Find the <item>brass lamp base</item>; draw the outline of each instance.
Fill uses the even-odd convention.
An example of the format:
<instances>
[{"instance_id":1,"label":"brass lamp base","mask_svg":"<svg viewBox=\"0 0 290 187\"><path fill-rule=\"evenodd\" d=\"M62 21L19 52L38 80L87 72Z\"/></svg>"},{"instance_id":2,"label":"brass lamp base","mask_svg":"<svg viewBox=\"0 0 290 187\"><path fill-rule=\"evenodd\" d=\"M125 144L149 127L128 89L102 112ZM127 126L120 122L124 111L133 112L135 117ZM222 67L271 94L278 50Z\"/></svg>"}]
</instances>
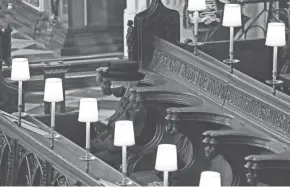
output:
<instances>
[{"instance_id":1,"label":"brass lamp base","mask_svg":"<svg viewBox=\"0 0 290 187\"><path fill-rule=\"evenodd\" d=\"M197 55L197 47L204 45L204 43L195 41L191 42L189 42L188 45L192 47L194 47L194 53L193 51L194 55Z\"/></svg>"},{"instance_id":2,"label":"brass lamp base","mask_svg":"<svg viewBox=\"0 0 290 187\"><path fill-rule=\"evenodd\" d=\"M56 139L60 137L60 135L55 133L53 134L48 133L44 135L45 138L52 139Z\"/></svg>"},{"instance_id":3,"label":"brass lamp base","mask_svg":"<svg viewBox=\"0 0 290 187\"><path fill-rule=\"evenodd\" d=\"M19 112L16 112L12 113L12 115L16 117L20 117ZM21 112L21 117L26 117L28 114L24 112Z\"/></svg>"},{"instance_id":4,"label":"brass lamp base","mask_svg":"<svg viewBox=\"0 0 290 187\"><path fill-rule=\"evenodd\" d=\"M235 64L240 62L240 60L236 59L226 59L222 61L226 64Z\"/></svg>"},{"instance_id":5,"label":"brass lamp base","mask_svg":"<svg viewBox=\"0 0 290 187\"><path fill-rule=\"evenodd\" d=\"M89 173L89 162L95 160L96 158L96 157L92 155L89 151L89 148L86 148L86 155L82 156L79 158L80 160L85 162L86 163L85 166L85 172L88 173Z\"/></svg>"},{"instance_id":6,"label":"brass lamp base","mask_svg":"<svg viewBox=\"0 0 290 187\"><path fill-rule=\"evenodd\" d=\"M133 183L131 180L126 177L125 177L121 180L123 181L119 181L115 183L119 186L126 186L134 184Z\"/></svg>"},{"instance_id":7,"label":"brass lamp base","mask_svg":"<svg viewBox=\"0 0 290 187\"><path fill-rule=\"evenodd\" d=\"M224 63L230 65L230 73L233 74L233 65L240 62L240 60L236 59L235 59L229 58L231 59L227 59L223 60Z\"/></svg>"},{"instance_id":8,"label":"brass lamp base","mask_svg":"<svg viewBox=\"0 0 290 187\"><path fill-rule=\"evenodd\" d=\"M200 42L189 42L188 44L189 46L196 47L204 45L204 43Z\"/></svg>"},{"instance_id":9,"label":"brass lamp base","mask_svg":"<svg viewBox=\"0 0 290 187\"><path fill-rule=\"evenodd\" d=\"M96 159L96 157L90 154L89 155L81 156L79 159L82 161L91 161Z\"/></svg>"},{"instance_id":10,"label":"brass lamp base","mask_svg":"<svg viewBox=\"0 0 290 187\"><path fill-rule=\"evenodd\" d=\"M267 80L266 83L270 85L278 85L283 83L283 81L281 80Z\"/></svg>"},{"instance_id":11,"label":"brass lamp base","mask_svg":"<svg viewBox=\"0 0 290 187\"><path fill-rule=\"evenodd\" d=\"M276 95L276 86L281 84L284 82L282 80L278 80L274 79L272 80L267 80L266 83L270 85L272 85L273 89L273 90L272 94L275 95Z\"/></svg>"}]
</instances>

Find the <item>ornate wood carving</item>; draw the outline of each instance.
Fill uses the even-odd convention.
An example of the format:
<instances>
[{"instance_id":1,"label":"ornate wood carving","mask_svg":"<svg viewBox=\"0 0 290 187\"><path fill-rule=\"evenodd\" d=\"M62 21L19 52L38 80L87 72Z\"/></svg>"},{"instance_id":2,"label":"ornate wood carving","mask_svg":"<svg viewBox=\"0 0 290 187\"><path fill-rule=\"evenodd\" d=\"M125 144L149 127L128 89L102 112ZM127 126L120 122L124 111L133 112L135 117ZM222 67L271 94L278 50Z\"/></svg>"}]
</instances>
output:
<instances>
[{"instance_id":1,"label":"ornate wood carving","mask_svg":"<svg viewBox=\"0 0 290 187\"><path fill-rule=\"evenodd\" d=\"M255 154L248 156L245 158L246 162L245 168L247 168L247 173L246 175L248 184L251 185L256 185L260 183L262 183L266 184L270 186L290 186L289 171L290 171L289 158L290 153L284 149L285 152L281 151L275 151L276 154L271 153L267 154L264 153L260 154ZM269 176L271 176L272 180L271 181Z\"/></svg>"},{"instance_id":2,"label":"ornate wood carving","mask_svg":"<svg viewBox=\"0 0 290 187\"><path fill-rule=\"evenodd\" d=\"M192 107L174 108L168 109L166 119L168 121L165 128L171 137L181 132L191 141L194 149L200 150L205 150L206 154L202 151L202 155L195 156L193 159L193 165L198 163L199 159L212 163L215 159L222 159L230 165L230 171L232 174L228 185L238 185L255 184L261 174L261 167L265 168L274 167L281 167L282 162L275 162L269 161L258 163L261 157L255 156L248 160L248 166L244 167L245 162L244 159L247 155L255 153L259 154L263 153L267 154L285 151L285 147L277 145L283 143L290 145L290 112L289 97L279 92L276 97L272 96L271 88L237 71L231 76L227 71L228 67L219 61L201 52L199 56L197 57L175 45L176 40L159 35L169 23L162 25L155 24L160 17L168 17L169 13L160 16L156 7L158 6L162 7L161 1L156 0L151 4L150 8L138 14L135 19L136 45L137 46L134 52L134 60L139 61L144 69L148 68L160 76L170 80L161 85L144 88L136 88L135 98L140 95L144 103L157 102L165 102L192 106L188 99L195 96L187 94L189 92L196 93L207 102L202 102L196 108ZM155 144L150 149L135 157L135 165L132 170L137 169L142 159L149 159L154 153L154 149L159 144ZM191 179L198 178L202 167L195 167L195 170L189 171L187 165L185 170L190 174ZM171 175L170 178L176 181L181 180L182 174L184 176L186 172L176 172L181 175ZM203 110L201 109L208 104L217 110L213 111ZM244 125L241 121L233 120L234 116L239 116L249 124ZM278 139L280 142L274 140L263 136L265 132ZM230 130L209 131L203 133L208 129L216 130L220 129L222 125ZM263 129L263 135L252 133L252 129L258 130ZM188 89L182 89L182 86L176 86L176 84L184 84ZM270 160L271 157L262 156L262 160ZM149 20L147 18L154 15L157 18ZM204 145L200 145L204 133ZM228 115L222 115L228 111L232 116ZM208 123L202 126L198 123ZM250 128L247 130L243 129L245 126ZM198 176L193 176L193 172L198 174ZM161 136L169 135L165 133Z\"/></svg>"},{"instance_id":3,"label":"ornate wood carving","mask_svg":"<svg viewBox=\"0 0 290 187\"><path fill-rule=\"evenodd\" d=\"M63 136L56 146L55 149L51 150L44 137L36 133L30 131L24 128L20 128L11 122L12 116L3 112L0 116L0 185L7 186L11 185L30 186L59 186L82 186L86 185L93 186L104 186L103 182L98 177L103 178L103 172L107 172L108 175L113 177L106 178L103 180L108 180L112 183L118 180L121 180L122 174L103 163L98 161L91 164L91 170L99 174L86 174L82 168L82 163L77 156L73 156L73 150L84 155L86 151L69 141ZM39 128L49 133L49 127L29 116L23 121L23 125L35 124ZM97 169L102 168L102 173ZM62 149L66 146L66 150Z\"/></svg>"},{"instance_id":4,"label":"ornate wood carving","mask_svg":"<svg viewBox=\"0 0 290 187\"><path fill-rule=\"evenodd\" d=\"M134 46L134 22L132 20L128 20L127 26L128 26L126 37L127 44L128 58L130 60L134 59L133 58L133 54L132 54Z\"/></svg>"},{"instance_id":5,"label":"ornate wood carving","mask_svg":"<svg viewBox=\"0 0 290 187\"><path fill-rule=\"evenodd\" d=\"M139 13L135 16L134 23L134 34L135 38L134 42L135 42L133 50L133 60L137 61L142 63L142 68L147 68L149 62L150 62L153 52L153 46L154 36L157 36L173 43L175 43L180 40L180 16L178 11L169 9L163 5L161 0L152 0L150 6L144 11Z\"/></svg>"},{"instance_id":6,"label":"ornate wood carving","mask_svg":"<svg viewBox=\"0 0 290 187\"><path fill-rule=\"evenodd\" d=\"M4 179L3 184L8 185L36 186L44 185L45 186L55 185L56 186L73 186L79 182L74 179L70 179L61 174L58 170L54 169L49 162L44 160L28 150L15 139L10 138L1 132L0 138L1 162L0 161L1 175L5 175L7 175L5 179L1 176L1 179ZM8 159L8 163L3 160L4 149L8 146L9 148ZM7 163L9 167L5 167ZM9 141L9 143L6 142Z\"/></svg>"},{"instance_id":7,"label":"ornate wood carving","mask_svg":"<svg viewBox=\"0 0 290 187\"><path fill-rule=\"evenodd\" d=\"M155 136L145 149L134 155L134 159L131 159L129 164L130 172L134 172L142 170L142 163L154 162L152 159L156 153L156 147L162 140L165 137L175 136L179 133L183 134L183 136L187 141L182 141L183 143L177 143L180 151L186 146L191 151L183 155L179 152L179 158L184 159L186 154L190 159L186 161L184 165L178 171L171 174L170 179L171 185L198 185L199 172L207 168L209 161L205 156L203 151L204 147L201 142L202 133L209 129L232 128L242 127L242 125L235 120L233 116L221 114L216 110L205 104L203 100L196 96L177 89L175 90L173 86L168 83L164 83L158 86L144 87L131 89L131 98L139 98L145 103L169 103L169 105L180 104L187 106L188 107L175 107L166 109L167 115L165 116L166 122L162 127L164 132L156 136ZM169 134L164 133L165 129Z\"/></svg>"},{"instance_id":8,"label":"ornate wood carving","mask_svg":"<svg viewBox=\"0 0 290 187\"><path fill-rule=\"evenodd\" d=\"M233 179L230 186L243 185L241 186L249 184L252 185L256 185L256 171L252 170L258 166L250 161L245 166L248 170L244 169L244 159L247 155L252 154L256 154L268 152L269 154L275 152L279 152L284 151L286 147L285 147L275 140L270 138L264 137L261 135L247 129L233 129L229 130L207 131L204 134L205 137L203 141L205 144L205 154L211 161L219 155L221 155L230 163L233 170Z\"/></svg>"},{"instance_id":9,"label":"ornate wood carving","mask_svg":"<svg viewBox=\"0 0 290 187\"><path fill-rule=\"evenodd\" d=\"M211 67L213 71L218 72L215 74L204 69L199 68L196 63L204 64L209 67L212 62L208 60L216 61L217 66L223 66L217 61L204 54L199 58L189 54L186 52L162 40L156 39L155 45L156 46L150 66L151 69L158 72L164 76L173 78L198 91L221 104L221 107L226 107L231 109L240 115L245 115L253 121L257 122L260 126L278 134L277 138L284 138L289 139L290 131L289 125L290 123L290 116L288 112L289 105L276 98L269 97L271 96L264 93L263 98L256 97L250 92L260 92L258 93L267 92L268 88L256 82L258 89L253 91L254 88L247 82L249 78L244 77L231 77L233 78L226 77L226 73L217 68ZM284 96L277 96L285 99L287 98ZM174 53L170 53L175 50L179 52ZM194 60L189 61L190 57ZM182 60L181 56L185 56ZM239 87L235 85L239 83ZM246 80L241 81L242 78Z\"/></svg>"}]
</instances>

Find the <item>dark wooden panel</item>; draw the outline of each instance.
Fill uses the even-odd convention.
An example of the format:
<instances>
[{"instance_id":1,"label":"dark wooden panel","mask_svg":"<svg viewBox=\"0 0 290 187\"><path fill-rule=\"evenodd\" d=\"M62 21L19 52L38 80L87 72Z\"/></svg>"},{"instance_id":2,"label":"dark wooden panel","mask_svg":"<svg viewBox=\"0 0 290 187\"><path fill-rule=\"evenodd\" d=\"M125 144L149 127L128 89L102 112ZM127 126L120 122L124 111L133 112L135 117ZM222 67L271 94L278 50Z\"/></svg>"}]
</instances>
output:
<instances>
[{"instance_id":1,"label":"dark wooden panel","mask_svg":"<svg viewBox=\"0 0 290 187\"><path fill-rule=\"evenodd\" d=\"M152 0L151 4L150 4L149 8L144 11L139 13L135 16L134 23L134 38L136 42L133 49L133 60L141 62L142 68L147 68L151 60L154 49L153 46L154 36L157 36L173 43L175 43L180 40L180 16L178 11L166 8L162 3L161 0Z\"/></svg>"},{"instance_id":2,"label":"dark wooden panel","mask_svg":"<svg viewBox=\"0 0 290 187\"><path fill-rule=\"evenodd\" d=\"M257 39L255 40L243 40L235 41L234 46L235 53L234 54L235 58L239 59L241 63L234 65L235 68L247 75L251 77L264 83L267 80L272 80L272 48L265 46L265 39ZM228 58L229 54L229 41L220 41L218 42L213 42L205 43L205 45L199 48L200 50L221 61Z\"/></svg>"},{"instance_id":3,"label":"dark wooden panel","mask_svg":"<svg viewBox=\"0 0 290 187\"><path fill-rule=\"evenodd\" d=\"M1 143L0 148L3 149L7 143L10 149L8 160L9 166L7 172L7 179L6 184L12 186L16 184L23 185L32 185L28 180L28 184L24 181L16 180L20 178L15 175L22 173L17 172L21 165L23 159L26 159L30 154L34 157L28 160L29 162L33 159L31 166L25 166L24 169L29 169L32 173L26 176L30 178L34 175L37 170L37 166L34 171L34 166L41 165L42 169L41 174L42 181L44 186L58 185L62 185L66 186L71 185L81 185L98 186L103 183L100 179L107 181L114 184L123 178L121 173L97 158L95 161L90 162L90 171L87 175L85 172L85 163L78 159L80 156L84 156L86 151L69 140L62 136L55 142L54 150L50 150L50 140L39 134L19 127L11 121L15 118L8 114L0 114ZM27 116L26 121L23 121L22 125L32 126L31 128L42 130L46 132L50 132L50 129L45 125L31 116ZM59 180L58 184L53 184L53 175ZM51 169L58 171L56 172L50 173ZM139 185L135 183L134 185Z\"/></svg>"}]
</instances>

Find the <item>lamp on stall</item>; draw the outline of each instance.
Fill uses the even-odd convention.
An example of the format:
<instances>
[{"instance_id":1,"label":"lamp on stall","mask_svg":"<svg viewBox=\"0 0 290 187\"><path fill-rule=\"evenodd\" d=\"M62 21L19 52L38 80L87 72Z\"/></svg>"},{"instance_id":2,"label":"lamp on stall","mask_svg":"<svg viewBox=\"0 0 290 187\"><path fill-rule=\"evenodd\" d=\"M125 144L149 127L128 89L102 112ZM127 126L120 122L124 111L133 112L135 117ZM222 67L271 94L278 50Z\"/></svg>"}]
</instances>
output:
<instances>
[{"instance_id":1,"label":"lamp on stall","mask_svg":"<svg viewBox=\"0 0 290 187\"><path fill-rule=\"evenodd\" d=\"M86 123L86 155L79 158L81 159L79 160L86 161L86 171L88 174L89 170L89 161L93 160L97 157L92 156L90 153L90 123L93 122L97 122L98 120L98 106L97 99L93 98L81 98L80 101L79 112L78 121Z\"/></svg>"},{"instance_id":2,"label":"lamp on stall","mask_svg":"<svg viewBox=\"0 0 290 187\"><path fill-rule=\"evenodd\" d=\"M188 0L188 7L187 9L190 13L191 11L194 18L194 40L187 45L189 45L194 47L194 55L198 54L197 53L197 47L203 45L203 43L202 42L198 42L198 33L199 15L199 11L202 11L206 9L207 7L205 0Z\"/></svg>"},{"instance_id":3,"label":"lamp on stall","mask_svg":"<svg viewBox=\"0 0 290 187\"><path fill-rule=\"evenodd\" d=\"M159 144L157 150L157 154L156 158L155 169L158 171L163 171L164 176L163 179L164 180L163 183L164 187L167 187L168 185L168 178L169 172L172 172L177 170L178 169L177 162L177 150L176 145L170 144Z\"/></svg>"},{"instance_id":4,"label":"lamp on stall","mask_svg":"<svg viewBox=\"0 0 290 187\"><path fill-rule=\"evenodd\" d=\"M132 181L127 178L127 146L131 146L135 145L135 139L133 123L134 122L126 120L122 120L120 121L116 121L115 124L114 141L114 145L122 147L122 172L123 176L122 181L118 181L117 184L117 185L124 186L132 184Z\"/></svg>"},{"instance_id":5,"label":"lamp on stall","mask_svg":"<svg viewBox=\"0 0 290 187\"><path fill-rule=\"evenodd\" d=\"M13 9L14 5L14 0L10 0L7 4L7 9L9 10Z\"/></svg>"},{"instance_id":6,"label":"lamp on stall","mask_svg":"<svg viewBox=\"0 0 290 187\"><path fill-rule=\"evenodd\" d=\"M212 171L205 171L201 173L200 181L199 183L199 187L221 187L221 178L220 173Z\"/></svg>"},{"instance_id":7,"label":"lamp on stall","mask_svg":"<svg viewBox=\"0 0 290 187\"><path fill-rule=\"evenodd\" d=\"M268 24L268 28L267 32L266 41L265 45L273 47L273 63L272 80L268 80L265 82L273 86L273 92L274 96L276 92L276 85L281 84L284 82L281 80L277 80L277 63L278 51L278 47L282 47L286 45L286 40L285 25L284 23L274 22Z\"/></svg>"},{"instance_id":8,"label":"lamp on stall","mask_svg":"<svg viewBox=\"0 0 290 187\"><path fill-rule=\"evenodd\" d=\"M51 130L50 134L47 134L46 137L50 139L51 139L51 149L55 148L54 147L54 139L58 138L59 136L59 135L55 133L55 104L56 102L60 102L64 100L63 93L62 80L59 78L48 78L45 80L44 97L44 101L49 102L51 102Z\"/></svg>"},{"instance_id":9,"label":"lamp on stall","mask_svg":"<svg viewBox=\"0 0 290 187\"><path fill-rule=\"evenodd\" d=\"M241 6L238 4L226 4L224 10L223 19L223 23L221 24L225 27L230 27L230 40L229 55L229 59L224 60L223 62L230 65L230 72L232 75L233 71L233 64L235 64L239 62L239 60L238 59L234 59L234 27L238 27L242 26L241 13Z\"/></svg>"},{"instance_id":10,"label":"lamp on stall","mask_svg":"<svg viewBox=\"0 0 290 187\"><path fill-rule=\"evenodd\" d=\"M24 58L14 58L13 60L12 58L11 75L11 80L18 81L18 113L14 113L12 114L18 117L18 125L21 126L21 118L26 116L27 114L22 111L23 109L23 104L22 97L23 99L22 93L23 89L22 88L22 82L30 79L30 75L29 64L28 59Z\"/></svg>"}]
</instances>

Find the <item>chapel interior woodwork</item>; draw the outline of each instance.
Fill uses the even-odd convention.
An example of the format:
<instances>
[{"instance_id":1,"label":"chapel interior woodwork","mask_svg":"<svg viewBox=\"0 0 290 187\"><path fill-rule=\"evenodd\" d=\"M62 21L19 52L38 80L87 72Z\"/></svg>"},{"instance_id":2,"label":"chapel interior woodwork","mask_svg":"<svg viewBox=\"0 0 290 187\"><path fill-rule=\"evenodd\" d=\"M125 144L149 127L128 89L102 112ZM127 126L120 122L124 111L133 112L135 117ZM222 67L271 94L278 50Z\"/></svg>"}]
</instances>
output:
<instances>
[{"instance_id":1,"label":"chapel interior woodwork","mask_svg":"<svg viewBox=\"0 0 290 187\"><path fill-rule=\"evenodd\" d=\"M198 52L198 56L194 55L191 50L179 42L180 30L179 12L167 8L163 5L161 0L153 0L148 9L136 15L134 22L134 31L135 35L133 59L141 64L139 71L146 75L141 80L135 81L125 88L114 90L110 80L99 78L108 94L113 94L121 98L119 105L114 115L106 122L100 122L93 124L92 133L92 140L100 133L112 134L112 129L116 120L134 120L134 126L140 129L136 138L136 145L128 149L128 165L129 177L141 185L162 181L162 173L154 170L157 146L162 143L172 143L177 145L178 151L178 171L170 173L169 179L170 185L181 186L198 186L201 171L211 170L220 172L222 177L222 185L228 186L259 185L289 186L289 159L290 133L289 128L290 116L288 112L290 108L289 96L279 91L273 96L270 87L263 83L271 74L271 56L270 49L264 46L264 40L248 40L236 42L236 55L243 61L235 67L234 75L229 74L229 67L221 62L227 54L228 41L206 43ZM92 163L89 174L84 173L84 164L77 158L85 153L85 128L77 120L78 113L70 113L56 114L56 131L63 135L53 151L49 149L49 141L37 134L18 127L13 123L11 115L1 112L0 117L0 129L1 133L0 146L1 153L0 162L0 185L101 185L100 178L113 183L121 179L122 175L118 170L121 163L121 154L120 149L113 152L107 150L97 157L103 158L104 162L99 159ZM50 121L50 114L25 117L25 123L34 125L43 130L49 131ZM14 95L17 102L17 87L14 86ZM252 54L264 54L251 59ZM2 85L9 85L3 77ZM119 158L116 162L105 158ZM111 62L102 65L109 67ZM249 50L240 50L250 46ZM16 103L13 108L17 110Z\"/></svg>"},{"instance_id":2,"label":"chapel interior woodwork","mask_svg":"<svg viewBox=\"0 0 290 187\"><path fill-rule=\"evenodd\" d=\"M257 53L266 54L258 60L257 64L267 61L266 67L269 71L257 73L252 72L246 75L237 67L235 75L229 75L227 66L220 62L227 51L221 52L222 45L226 46L226 42L214 43L201 49L211 56L209 56L200 51L198 57L177 47L175 41L164 41L171 32L163 33L157 32L151 36L144 36L143 41L150 40L155 36L155 40L151 47L155 49L151 60L147 57L142 58L142 52L138 52L141 65L144 70L161 75L169 79L168 83L159 87L155 87L156 93L152 95L152 88L141 88L137 89L144 101L154 95L158 98L158 95L163 93L160 89L167 93L173 92L177 89L180 95L172 94L179 103L184 92L181 88L175 88L170 83L176 81L187 86L191 94L196 93L199 98L204 96L211 101L210 108L216 108L217 115L229 115L233 117L232 121L225 123L232 128L219 127L223 123L218 117L215 122L210 112L202 107L193 107L187 105L172 109L168 109L168 124L164 129L175 129L173 132L192 132L187 137L191 142L192 147L198 148L206 152L199 157L193 156L191 162L186 162L187 166L193 163L199 163L200 159L208 160L209 165L203 164L199 172L197 166L188 174L191 181L186 180L186 171L176 179L174 172L170 177L171 185L178 184L178 180L182 181L180 185L198 185L198 175L194 177L194 172L200 173L200 171L211 169L221 172L223 185L256 185L260 184L277 185L287 184L287 178L283 169L278 169L277 180L270 182L263 178L268 175L260 171L251 160L255 160L255 156L248 155L262 155L260 160L265 160L265 166L270 159L277 160L280 156L274 157L286 151L289 143L287 130L288 108L287 96L279 92L277 96L273 96L269 87L262 83L270 75L271 63L271 56L264 44L263 40L242 41L240 45L253 45ZM147 159L149 163L154 163L154 156L156 152L156 146L146 153L142 153L137 163L133 163L132 176L134 171L147 173L153 170L154 165L145 165ZM135 18L135 25L142 27L135 30L138 34L146 33L149 23L142 24L139 20L146 19L146 15L140 13ZM191 125L196 124L194 130L188 130L185 125L189 119L205 121L208 127L200 126L195 123L187 123ZM143 49L148 51L149 43L144 42ZM260 82L251 78L254 74ZM240 53L241 58L246 56L247 50L244 55ZM199 114L206 113L203 119ZM221 50L216 52L215 49L220 47ZM283 165L281 160L275 162ZM185 170L179 168L178 173ZM243 59L247 61L243 65L248 63L249 59ZM274 160L272 167L276 167ZM227 163L222 166L218 163ZM152 7L151 11L158 6ZM162 179L160 175L153 172ZM154 1L158 4L162 2ZM212 127L214 130L209 131ZM172 131L168 130L171 135ZM259 172L264 174L258 175Z\"/></svg>"}]
</instances>

